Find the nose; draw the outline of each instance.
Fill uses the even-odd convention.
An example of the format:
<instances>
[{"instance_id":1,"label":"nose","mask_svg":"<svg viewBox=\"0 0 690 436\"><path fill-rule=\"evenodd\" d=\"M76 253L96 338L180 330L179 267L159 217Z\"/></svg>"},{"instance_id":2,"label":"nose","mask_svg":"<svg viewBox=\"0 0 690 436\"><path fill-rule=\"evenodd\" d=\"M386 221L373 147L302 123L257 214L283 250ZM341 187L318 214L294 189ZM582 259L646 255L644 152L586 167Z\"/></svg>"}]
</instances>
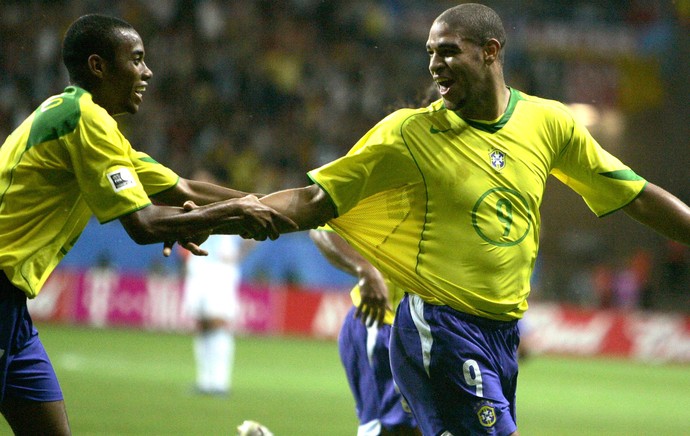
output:
<instances>
[{"instance_id":1,"label":"nose","mask_svg":"<svg viewBox=\"0 0 690 436\"><path fill-rule=\"evenodd\" d=\"M148 67L144 62L144 70L142 74L142 79L145 80L149 80L151 77L152 79L153 74L152 70L148 68Z\"/></svg>"},{"instance_id":2,"label":"nose","mask_svg":"<svg viewBox=\"0 0 690 436\"><path fill-rule=\"evenodd\" d=\"M437 71L441 68L443 64L442 57L435 53L430 54L429 63L429 70L432 74L436 71Z\"/></svg>"}]
</instances>

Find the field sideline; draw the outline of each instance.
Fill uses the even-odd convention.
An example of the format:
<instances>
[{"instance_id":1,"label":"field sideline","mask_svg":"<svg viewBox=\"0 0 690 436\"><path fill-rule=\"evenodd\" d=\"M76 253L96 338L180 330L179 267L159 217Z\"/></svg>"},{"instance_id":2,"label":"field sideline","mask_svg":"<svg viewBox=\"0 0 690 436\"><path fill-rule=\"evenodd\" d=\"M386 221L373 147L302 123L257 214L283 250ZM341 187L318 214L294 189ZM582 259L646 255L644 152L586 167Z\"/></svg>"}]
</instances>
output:
<instances>
[{"instance_id":1,"label":"field sideline","mask_svg":"<svg viewBox=\"0 0 690 436\"><path fill-rule=\"evenodd\" d=\"M207 398L192 395L193 365L190 335L157 333L116 329L104 330L42 323L38 328L60 377L74 435L233 435L235 426L246 418L264 422L277 436L356 435L354 407L338 357L335 342L290 338L242 337L238 339L233 395L228 398ZM519 385L518 418L521 435L690 435L690 366L635 364L623 361L535 357L522 364ZM0 434L11 434L4 420L0 425Z\"/></svg>"}]
</instances>

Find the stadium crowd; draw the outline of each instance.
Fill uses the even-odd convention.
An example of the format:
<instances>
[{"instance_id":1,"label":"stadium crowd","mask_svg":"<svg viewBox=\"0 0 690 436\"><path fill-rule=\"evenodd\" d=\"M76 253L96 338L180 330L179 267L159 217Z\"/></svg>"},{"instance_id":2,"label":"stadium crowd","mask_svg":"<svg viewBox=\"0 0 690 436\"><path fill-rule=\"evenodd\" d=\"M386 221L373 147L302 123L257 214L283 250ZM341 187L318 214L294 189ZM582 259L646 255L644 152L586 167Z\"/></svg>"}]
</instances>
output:
<instances>
[{"instance_id":1,"label":"stadium crowd","mask_svg":"<svg viewBox=\"0 0 690 436\"><path fill-rule=\"evenodd\" d=\"M0 3L0 137L4 138L48 95L60 92L68 82L60 57L60 40L69 23L83 13L98 12L120 16L139 29L147 50L146 62L154 73L135 123L123 116L122 130L136 148L147 152L185 177L200 167L210 169L232 188L264 193L304 184L306 171L345 153L370 126L393 108L418 102L430 83L424 46L430 22L439 12L458 2L413 0L251 0L122 0L107 2L92 0L10 0ZM690 12L686 2L647 2L642 0L562 1L535 0L519 2L504 0L487 2L505 17L508 38L506 82L527 92L575 103L587 103L624 113L627 121L624 133L601 129L604 147L631 146L619 154L687 201L690 193L687 181L688 158L677 155L687 149L688 125L687 86L688 59ZM640 278L635 306L690 310L690 253L686 247L669 246L651 234L621 247L597 246L598 232L627 232L627 224L603 226L587 211L585 229L562 230L580 222L577 216L565 220L563 229L556 224L557 207L545 208L544 266L536 298L555 298L581 302L607 301L597 292L608 271L616 276L630 270L651 272L632 275ZM561 275L557 258L564 254L580 258L565 284L552 278ZM647 131L666 127L673 131L660 140ZM648 256L627 256L639 249Z\"/></svg>"}]
</instances>

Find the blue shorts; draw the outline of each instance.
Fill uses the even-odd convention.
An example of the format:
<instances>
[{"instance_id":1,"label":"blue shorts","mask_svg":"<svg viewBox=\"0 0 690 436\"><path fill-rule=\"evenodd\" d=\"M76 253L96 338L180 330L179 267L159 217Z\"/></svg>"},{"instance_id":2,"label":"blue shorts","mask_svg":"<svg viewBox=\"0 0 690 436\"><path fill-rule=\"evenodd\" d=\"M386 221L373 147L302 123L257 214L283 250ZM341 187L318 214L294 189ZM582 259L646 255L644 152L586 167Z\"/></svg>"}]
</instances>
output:
<instances>
[{"instance_id":1,"label":"blue shorts","mask_svg":"<svg viewBox=\"0 0 690 436\"><path fill-rule=\"evenodd\" d=\"M63 395L53 368L30 317L27 307L27 298L23 292L11 284L4 273L0 272L0 354L0 402L8 397L43 402L63 400Z\"/></svg>"},{"instance_id":2,"label":"blue shorts","mask_svg":"<svg viewBox=\"0 0 690 436\"><path fill-rule=\"evenodd\" d=\"M469 434L476 435L508 435L517 430L515 404L518 372L517 349L519 342L519 332L516 321L504 322L491 320L459 312L449 307L427 304L417 295L406 295L399 305L391 333L390 356L394 379L413 411L423 435L436 436L448 431L455 435Z\"/></svg>"},{"instance_id":3,"label":"blue shorts","mask_svg":"<svg viewBox=\"0 0 690 436\"><path fill-rule=\"evenodd\" d=\"M338 339L340 355L356 405L358 419L360 423L358 435L379 435L383 427L388 430L401 426L412 428L417 427L414 419L393 381L390 365L389 350L390 325L367 327L358 319L354 317L356 308L353 306L346 317Z\"/></svg>"}]
</instances>

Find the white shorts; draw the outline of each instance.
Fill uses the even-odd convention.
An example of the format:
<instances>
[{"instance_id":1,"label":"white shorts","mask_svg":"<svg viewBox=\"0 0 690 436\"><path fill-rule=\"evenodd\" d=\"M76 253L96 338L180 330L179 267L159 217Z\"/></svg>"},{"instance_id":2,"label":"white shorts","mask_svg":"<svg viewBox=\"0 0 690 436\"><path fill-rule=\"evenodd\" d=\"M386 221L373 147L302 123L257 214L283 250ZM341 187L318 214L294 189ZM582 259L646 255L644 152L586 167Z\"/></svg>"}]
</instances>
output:
<instances>
[{"instance_id":1,"label":"white shorts","mask_svg":"<svg viewBox=\"0 0 690 436\"><path fill-rule=\"evenodd\" d=\"M236 287L231 287L226 283L222 283L216 282L212 284L210 280L206 283L197 282L193 284L185 284L185 288L183 304L184 315L195 319L204 318L220 318L232 321L236 316L238 312L239 299Z\"/></svg>"},{"instance_id":2,"label":"white shorts","mask_svg":"<svg viewBox=\"0 0 690 436\"><path fill-rule=\"evenodd\" d=\"M184 290L183 309L185 315L194 319L207 318L221 318L231 321L237 316L239 303L238 294L240 282L239 251L242 239L232 235L213 235L204 246L210 252L208 256L189 256L185 262L186 272L184 283Z\"/></svg>"}]
</instances>

